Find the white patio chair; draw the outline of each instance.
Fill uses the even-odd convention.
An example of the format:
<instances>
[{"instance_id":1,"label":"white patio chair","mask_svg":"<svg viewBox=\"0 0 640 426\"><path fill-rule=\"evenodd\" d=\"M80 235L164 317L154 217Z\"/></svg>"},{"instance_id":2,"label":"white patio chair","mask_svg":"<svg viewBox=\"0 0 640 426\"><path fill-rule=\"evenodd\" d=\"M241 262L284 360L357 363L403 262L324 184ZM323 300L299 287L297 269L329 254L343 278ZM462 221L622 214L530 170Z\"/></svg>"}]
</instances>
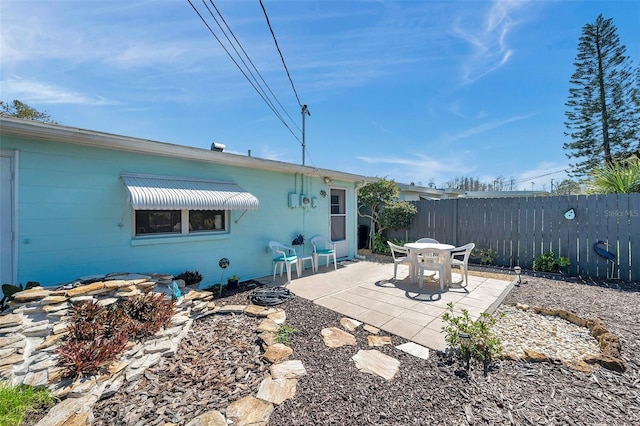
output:
<instances>
[{"instance_id":1,"label":"white patio chair","mask_svg":"<svg viewBox=\"0 0 640 426\"><path fill-rule=\"evenodd\" d=\"M447 264L450 260L449 251L433 248L418 249L416 252L419 262L418 264L420 272L420 289L423 289L424 273L426 270L433 271L437 271L438 273L440 285L440 290L444 292L445 275L445 271Z\"/></svg>"},{"instance_id":2,"label":"white patio chair","mask_svg":"<svg viewBox=\"0 0 640 426\"><path fill-rule=\"evenodd\" d=\"M436 240L432 238L421 238L419 239L414 242L419 243L433 243L438 244L440 243Z\"/></svg>"},{"instance_id":3,"label":"white patio chair","mask_svg":"<svg viewBox=\"0 0 640 426\"><path fill-rule=\"evenodd\" d=\"M274 256L273 259L274 270L273 277L273 281L275 281L277 268L280 267L280 276L282 276L284 267L286 268L287 274L287 285L291 280L291 269L292 265L295 265L298 278L300 278L300 271L297 254L296 253L295 248L282 244L276 241L270 241L269 246L272 251Z\"/></svg>"},{"instance_id":4,"label":"white patio chair","mask_svg":"<svg viewBox=\"0 0 640 426\"><path fill-rule=\"evenodd\" d=\"M326 257L326 266L329 267L330 259L333 258L334 270L337 270L337 265L335 245L332 241L325 237L321 236L317 236L310 239L313 246L313 250L314 264L317 272L319 265L319 257Z\"/></svg>"},{"instance_id":5,"label":"white patio chair","mask_svg":"<svg viewBox=\"0 0 640 426\"><path fill-rule=\"evenodd\" d=\"M397 274L397 268L399 264L403 264L412 265L408 255L408 249L401 246L396 245L388 241L387 242L390 248L393 260L394 266L394 275L393 279L396 280Z\"/></svg>"},{"instance_id":6,"label":"white patio chair","mask_svg":"<svg viewBox=\"0 0 640 426\"><path fill-rule=\"evenodd\" d=\"M468 262L470 255L471 251L475 248L475 243L470 243L463 246L457 247L451 251L450 261L451 263L451 267L459 267L461 271L461 274L464 274L464 283L463 287L466 287L468 284Z\"/></svg>"}]
</instances>

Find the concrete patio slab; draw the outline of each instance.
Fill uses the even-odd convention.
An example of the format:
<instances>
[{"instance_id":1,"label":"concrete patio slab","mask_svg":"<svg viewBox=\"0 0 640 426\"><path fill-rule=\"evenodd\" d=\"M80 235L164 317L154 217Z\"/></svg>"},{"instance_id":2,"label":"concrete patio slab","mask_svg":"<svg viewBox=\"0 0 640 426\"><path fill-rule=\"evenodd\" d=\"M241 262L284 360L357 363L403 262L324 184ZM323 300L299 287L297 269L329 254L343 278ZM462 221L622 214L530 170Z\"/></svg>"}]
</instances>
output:
<instances>
[{"instance_id":1,"label":"concrete patio slab","mask_svg":"<svg viewBox=\"0 0 640 426\"><path fill-rule=\"evenodd\" d=\"M397 280L393 281L393 264L364 261L339 262L337 271L330 267L320 266L318 273L312 274L307 270L302 278L295 278L286 286L298 296L349 317L435 350L446 350L445 336L442 332L443 321L442 314L447 310L447 303L452 302L456 313L466 309L475 320L483 312L492 313L513 286L513 281L502 280L469 275L469 284L464 289L457 285L462 279L461 275L453 273L453 287L441 292L437 278L426 278L422 289L416 284L411 283L408 277L408 267L401 264L398 268ZM284 285L287 277L277 277L276 282L271 285Z\"/></svg>"}]
</instances>

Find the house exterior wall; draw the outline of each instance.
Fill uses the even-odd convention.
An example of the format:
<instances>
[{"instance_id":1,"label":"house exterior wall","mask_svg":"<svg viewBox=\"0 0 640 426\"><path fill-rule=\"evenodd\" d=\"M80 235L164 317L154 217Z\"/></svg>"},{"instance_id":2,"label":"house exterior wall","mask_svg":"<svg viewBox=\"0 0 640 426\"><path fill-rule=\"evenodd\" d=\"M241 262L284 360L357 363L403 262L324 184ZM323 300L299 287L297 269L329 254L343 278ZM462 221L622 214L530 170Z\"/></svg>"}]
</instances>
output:
<instances>
[{"instance_id":1,"label":"house exterior wall","mask_svg":"<svg viewBox=\"0 0 640 426\"><path fill-rule=\"evenodd\" d=\"M321 197L319 191L328 189L320 177L305 175L302 189L301 174L270 171L147 154L119 151L54 141L33 140L2 135L3 150L17 150L20 154L17 217L17 284L35 280L44 285L52 285L70 281L81 276L114 272L155 272L177 274L186 270L198 270L204 277L202 286L223 282L234 273L244 280L272 275L271 253L266 246L273 239L289 245L297 233L302 233L307 241L303 249L298 248L298 254L309 254L313 251L308 241L316 234L328 235L329 226L329 197ZM127 190L119 175L124 172L234 181L259 199L260 210L231 211L228 217L230 228L228 234L176 236L148 239L132 238L132 209L127 203ZM304 193L316 198L316 207L288 208L288 196L290 192ZM350 259L355 253L355 212L351 212L347 227ZM331 186L344 186L350 205L355 203L354 183L334 181ZM223 257L230 259L230 267L223 271L218 265L218 260Z\"/></svg>"}]
</instances>

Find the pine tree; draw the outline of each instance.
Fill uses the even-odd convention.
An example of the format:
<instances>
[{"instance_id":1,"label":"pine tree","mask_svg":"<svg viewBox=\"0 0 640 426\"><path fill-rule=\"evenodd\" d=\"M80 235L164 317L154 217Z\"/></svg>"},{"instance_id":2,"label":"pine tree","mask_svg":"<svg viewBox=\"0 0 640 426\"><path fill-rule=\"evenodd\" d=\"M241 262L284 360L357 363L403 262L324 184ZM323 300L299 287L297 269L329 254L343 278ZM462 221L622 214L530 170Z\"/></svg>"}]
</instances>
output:
<instances>
[{"instance_id":1,"label":"pine tree","mask_svg":"<svg viewBox=\"0 0 640 426\"><path fill-rule=\"evenodd\" d=\"M571 109L565 113L567 118L565 136L570 136L572 141L563 144L564 149L572 151L566 156L578 159L577 164L572 164L570 174L574 176L585 176L597 167L604 164L608 165L637 153L640 147L640 133L638 127L640 120L640 106L637 101L639 87L638 70L634 70L631 59L625 55L626 47L620 43L616 28L612 23L612 19L606 19L600 14L594 23L584 25L579 41L577 58L574 63L576 70L570 80L569 99L565 105Z\"/></svg>"}]
</instances>

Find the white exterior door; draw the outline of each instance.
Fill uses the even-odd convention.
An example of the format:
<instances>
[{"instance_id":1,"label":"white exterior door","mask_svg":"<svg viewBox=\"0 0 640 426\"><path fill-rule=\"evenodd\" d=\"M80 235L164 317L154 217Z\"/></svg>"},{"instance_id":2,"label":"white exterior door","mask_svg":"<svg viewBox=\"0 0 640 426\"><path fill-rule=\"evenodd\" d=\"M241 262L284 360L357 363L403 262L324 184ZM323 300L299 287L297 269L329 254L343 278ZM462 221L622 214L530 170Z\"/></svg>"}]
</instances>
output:
<instances>
[{"instance_id":1,"label":"white exterior door","mask_svg":"<svg viewBox=\"0 0 640 426\"><path fill-rule=\"evenodd\" d=\"M331 189L330 206L330 238L336 245L336 258L348 257L348 242L346 238L346 224L347 220L346 201L346 190L342 189Z\"/></svg>"},{"instance_id":2,"label":"white exterior door","mask_svg":"<svg viewBox=\"0 0 640 426\"><path fill-rule=\"evenodd\" d=\"M14 153L11 151L0 151L0 284L8 283L17 285L14 268L15 261L14 228L15 197L14 192Z\"/></svg>"}]
</instances>

